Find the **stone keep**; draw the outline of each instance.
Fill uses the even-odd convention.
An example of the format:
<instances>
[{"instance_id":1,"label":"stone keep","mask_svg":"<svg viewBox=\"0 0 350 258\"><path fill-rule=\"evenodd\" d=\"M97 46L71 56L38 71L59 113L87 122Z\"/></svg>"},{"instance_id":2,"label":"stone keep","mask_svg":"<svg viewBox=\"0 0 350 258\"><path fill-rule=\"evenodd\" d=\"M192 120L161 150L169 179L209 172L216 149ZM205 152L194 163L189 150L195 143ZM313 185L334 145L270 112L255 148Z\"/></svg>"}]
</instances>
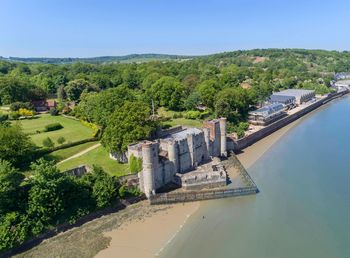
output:
<instances>
[{"instance_id":1,"label":"stone keep","mask_svg":"<svg viewBox=\"0 0 350 258\"><path fill-rule=\"evenodd\" d=\"M199 165L209 161L211 157L227 157L226 124L226 118L222 118L204 122L204 128L200 129L196 128L187 128L174 132L154 141L146 141L135 144L129 146L128 151L128 156L133 155L143 159L143 166L142 170L139 174L140 187L141 191L145 193L147 197L155 194L156 190L174 181L176 173L182 174L195 169Z\"/></svg>"}]
</instances>

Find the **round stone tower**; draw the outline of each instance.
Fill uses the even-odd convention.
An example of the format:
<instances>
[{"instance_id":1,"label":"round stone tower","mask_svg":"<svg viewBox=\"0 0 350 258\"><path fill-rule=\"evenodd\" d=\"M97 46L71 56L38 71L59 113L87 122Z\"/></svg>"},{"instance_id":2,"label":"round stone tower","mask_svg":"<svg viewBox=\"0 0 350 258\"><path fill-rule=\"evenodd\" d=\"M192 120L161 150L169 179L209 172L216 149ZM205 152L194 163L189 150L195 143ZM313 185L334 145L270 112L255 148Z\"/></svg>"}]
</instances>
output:
<instances>
[{"instance_id":1,"label":"round stone tower","mask_svg":"<svg viewBox=\"0 0 350 258\"><path fill-rule=\"evenodd\" d=\"M210 141L210 129L205 127L203 128L204 134L204 138L206 146L207 151L206 154L207 152L206 159L207 159L211 156Z\"/></svg>"},{"instance_id":2,"label":"round stone tower","mask_svg":"<svg viewBox=\"0 0 350 258\"><path fill-rule=\"evenodd\" d=\"M227 157L227 146L226 129L226 118L221 118L219 119L220 127L220 155L224 157Z\"/></svg>"},{"instance_id":3,"label":"round stone tower","mask_svg":"<svg viewBox=\"0 0 350 258\"><path fill-rule=\"evenodd\" d=\"M147 196L147 198L151 196L149 195L155 194L155 169L156 167L154 163L155 161L154 156L156 151L155 150L157 144L155 144L151 142L147 142L142 145L142 151L143 167L142 174L144 187L143 187L145 195Z\"/></svg>"},{"instance_id":4,"label":"round stone tower","mask_svg":"<svg viewBox=\"0 0 350 258\"><path fill-rule=\"evenodd\" d=\"M178 173L179 171L178 151L178 145L176 141L172 139L168 143L168 157L170 161L174 164L174 174Z\"/></svg>"}]
</instances>

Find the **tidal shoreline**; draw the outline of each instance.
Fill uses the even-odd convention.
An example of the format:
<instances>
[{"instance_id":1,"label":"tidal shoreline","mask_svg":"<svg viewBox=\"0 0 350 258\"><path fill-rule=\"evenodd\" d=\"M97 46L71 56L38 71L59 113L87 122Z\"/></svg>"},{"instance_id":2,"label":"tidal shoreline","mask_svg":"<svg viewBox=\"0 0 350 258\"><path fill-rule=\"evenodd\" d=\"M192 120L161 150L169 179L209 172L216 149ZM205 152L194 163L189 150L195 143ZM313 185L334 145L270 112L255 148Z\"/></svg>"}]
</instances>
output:
<instances>
[{"instance_id":1,"label":"tidal shoreline","mask_svg":"<svg viewBox=\"0 0 350 258\"><path fill-rule=\"evenodd\" d=\"M96 257L114 257L115 253L119 254L123 257L156 257L176 235L186 223L188 218L196 213L199 207L210 201L200 202L171 205L166 211L160 211L148 217L146 217L141 221L131 221L109 232L105 233L105 236L110 237L111 241L109 246L96 255ZM237 156L244 166L247 168L254 164L259 158L293 127L301 120L297 120L248 147Z\"/></svg>"},{"instance_id":2,"label":"tidal shoreline","mask_svg":"<svg viewBox=\"0 0 350 258\"><path fill-rule=\"evenodd\" d=\"M20 257L96 257L115 257L116 254L121 257L153 257L158 256L167 245L186 224L189 217L195 214L200 207L210 201L168 205L159 205L151 206L146 200L142 202L132 205L121 211L100 218L46 240L32 249L17 256ZM291 129L314 112L320 110L318 109L295 121L269 135L250 146L244 149L241 153L237 154L238 158L246 168L250 167L269 149Z\"/></svg>"}]
</instances>

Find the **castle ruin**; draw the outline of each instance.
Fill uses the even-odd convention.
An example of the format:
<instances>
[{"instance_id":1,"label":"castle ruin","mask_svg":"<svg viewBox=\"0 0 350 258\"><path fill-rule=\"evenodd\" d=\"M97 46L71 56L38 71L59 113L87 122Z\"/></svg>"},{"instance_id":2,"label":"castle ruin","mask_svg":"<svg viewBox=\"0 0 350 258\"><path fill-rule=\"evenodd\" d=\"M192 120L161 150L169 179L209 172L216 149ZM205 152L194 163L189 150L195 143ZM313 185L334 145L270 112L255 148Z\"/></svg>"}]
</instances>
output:
<instances>
[{"instance_id":1,"label":"castle ruin","mask_svg":"<svg viewBox=\"0 0 350 258\"><path fill-rule=\"evenodd\" d=\"M227 157L226 118L222 118L203 122L205 126L201 129L197 128L185 128L179 127L175 130L154 141L144 141L128 146L128 158L132 155L143 160L143 166L142 170L139 174L139 185L141 190L148 197L155 194L157 190L171 183L175 183L186 188L191 189L192 186L196 188L222 185L226 185L226 174L223 169L219 164L210 165L206 168L197 171L198 166L205 164L210 163L214 157Z\"/></svg>"}]
</instances>

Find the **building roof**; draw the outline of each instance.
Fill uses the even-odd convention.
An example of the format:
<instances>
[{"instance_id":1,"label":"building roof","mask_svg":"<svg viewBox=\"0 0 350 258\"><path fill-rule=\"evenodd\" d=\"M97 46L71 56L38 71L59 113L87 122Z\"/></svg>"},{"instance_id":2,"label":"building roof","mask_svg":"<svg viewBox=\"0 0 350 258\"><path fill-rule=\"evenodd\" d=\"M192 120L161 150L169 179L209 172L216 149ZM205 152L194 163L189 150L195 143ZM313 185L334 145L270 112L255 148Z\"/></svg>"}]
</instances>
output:
<instances>
[{"instance_id":1,"label":"building roof","mask_svg":"<svg viewBox=\"0 0 350 258\"><path fill-rule=\"evenodd\" d=\"M47 106L50 107L55 107L56 105L56 101L54 100L47 100Z\"/></svg>"},{"instance_id":2,"label":"building roof","mask_svg":"<svg viewBox=\"0 0 350 258\"><path fill-rule=\"evenodd\" d=\"M270 96L269 101L273 102L277 102L284 103L290 101L292 101L296 99L295 96L279 95L274 94Z\"/></svg>"},{"instance_id":3,"label":"building roof","mask_svg":"<svg viewBox=\"0 0 350 258\"><path fill-rule=\"evenodd\" d=\"M194 135L198 134L202 132L203 131L197 128L186 128L186 129L179 132L174 133L169 135L165 138L163 139L167 139L171 140L172 139L176 141L182 140L187 138L187 135Z\"/></svg>"},{"instance_id":4,"label":"building roof","mask_svg":"<svg viewBox=\"0 0 350 258\"><path fill-rule=\"evenodd\" d=\"M267 116L274 113L279 112L283 110L284 110L285 106L283 104L279 103L275 103L268 105L254 111L248 112L253 115L258 115Z\"/></svg>"},{"instance_id":5,"label":"building roof","mask_svg":"<svg viewBox=\"0 0 350 258\"><path fill-rule=\"evenodd\" d=\"M288 89L278 92L277 92L272 95L281 95L290 96L299 97L309 94L316 92L313 90L297 89Z\"/></svg>"}]
</instances>

